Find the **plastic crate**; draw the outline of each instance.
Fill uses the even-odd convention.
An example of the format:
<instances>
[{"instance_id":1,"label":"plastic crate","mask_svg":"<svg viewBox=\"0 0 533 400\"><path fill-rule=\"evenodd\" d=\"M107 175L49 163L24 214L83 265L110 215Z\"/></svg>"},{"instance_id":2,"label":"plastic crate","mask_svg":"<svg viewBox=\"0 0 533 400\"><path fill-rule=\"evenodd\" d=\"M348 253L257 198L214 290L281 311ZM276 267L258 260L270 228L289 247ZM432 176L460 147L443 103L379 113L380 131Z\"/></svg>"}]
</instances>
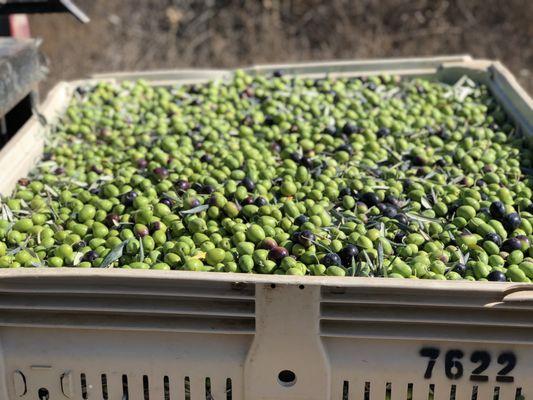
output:
<instances>
[{"instance_id":1,"label":"plastic crate","mask_svg":"<svg viewBox=\"0 0 533 400\"><path fill-rule=\"evenodd\" d=\"M393 279L273 276L175 271L148 271L81 269L0 270L0 399L205 400L279 400L283 399L328 400L429 400L511 400L533 397L533 284L397 280ZM520 128L527 134L533 133L533 102L500 63L456 57L326 63L256 67L249 70L261 73L277 69L308 76L341 75L359 76L385 72L453 82L463 75L487 84ZM46 129L34 118L0 153L0 191L8 193L18 178L26 174L41 154ZM227 75L230 71L199 71L194 70L98 75L95 80L146 78L156 85L196 82ZM50 122L64 109L75 87L88 81L58 84L40 110Z\"/></svg>"}]
</instances>

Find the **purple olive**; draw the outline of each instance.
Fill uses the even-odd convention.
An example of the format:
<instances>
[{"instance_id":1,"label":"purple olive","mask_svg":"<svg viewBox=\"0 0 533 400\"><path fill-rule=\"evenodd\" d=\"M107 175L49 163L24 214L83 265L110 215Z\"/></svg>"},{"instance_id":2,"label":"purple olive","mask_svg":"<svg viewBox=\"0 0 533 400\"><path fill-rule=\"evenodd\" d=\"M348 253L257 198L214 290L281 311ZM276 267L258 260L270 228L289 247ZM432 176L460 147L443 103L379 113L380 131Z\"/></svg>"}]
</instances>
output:
<instances>
[{"instance_id":1,"label":"purple olive","mask_svg":"<svg viewBox=\"0 0 533 400\"><path fill-rule=\"evenodd\" d=\"M304 230L299 233L297 240L298 243L306 248L310 247L313 243L315 239L315 237L314 233L309 230Z\"/></svg>"},{"instance_id":2,"label":"purple olive","mask_svg":"<svg viewBox=\"0 0 533 400\"><path fill-rule=\"evenodd\" d=\"M159 179L164 179L168 177L169 175L169 173L167 169L163 167L158 167L154 169L153 172Z\"/></svg>"},{"instance_id":3,"label":"purple olive","mask_svg":"<svg viewBox=\"0 0 533 400\"><path fill-rule=\"evenodd\" d=\"M191 186L189 182L185 180L178 180L175 185L177 190L184 191L188 190Z\"/></svg>"},{"instance_id":4,"label":"purple olive","mask_svg":"<svg viewBox=\"0 0 533 400\"><path fill-rule=\"evenodd\" d=\"M152 233L161 229L161 222L159 221L155 221L150 224L150 230Z\"/></svg>"},{"instance_id":5,"label":"purple olive","mask_svg":"<svg viewBox=\"0 0 533 400\"><path fill-rule=\"evenodd\" d=\"M274 248L278 247L277 242L272 238L265 238L261 243L260 247L263 249L270 250L274 249Z\"/></svg>"},{"instance_id":6,"label":"purple olive","mask_svg":"<svg viewBox=\"0 0 533 400\"><path fill-rule=\"evenodd\" d=\"M110 213L112 214L108 214L105 219L105 222L108 227L113 227L118 225L120 221L120 217L118 214Z\"/></svg>"},{"instance_id":7,"label":"purple olive","mask_svg":"<svg viewBox=\"0 0 533 400\"><path fill-rule=\"evenodd\" d=\"M148 235L149 235L149 229L145 226L143 225L139 225L135 227L135 233L138 237L142 238Z\"/></svg>"},{"instance_id":8,"label":"purple olive","mask_svg":"<svg viewBox=\"0 0 533 400\"><path fill-rule=\"evenodd\" d=\"M268 204L268 202L265 198L260 196L261 197L257 197L254 201L254 204L258 207L264 206Z\"/></svg>"},{"instance_id":9,"label":"purple olive","mask_svg":"<svg viewBox=\"0 0 533 400\"><path fill-rule=\"evenodd\" d=\"M169 207L169 208L173 206L174 205L174 201L171 199L166 197L162 199L161 198L160 203L165 205Z\"/></svg>"},{"instance_id":10,"label":"purple olive","mask_svg":"<svg viewBox=\"0 0 533 400\"><path fill-rule=\"evenodd\" d=\"M146 168L148 163L146 159L141 158L136 161L137 166L141 169L145 169Z\"/></svg>"},{"instance_id":11,"label":"purple olive","mask_svg":"<svg viewBox=\"0 0 533 400\"><path fill-rule=\"evenodd\" d=\"M248 196L241 201L241 205L249 205L254 204L254 200L253 196Z\"/></svg>"},{"instance_id":12,"label":"purple olive","mask_svg":"<svg viewBox=\"0 0 533 400\"><path fill-rule=\"evenodd\" d=\"M289 255L289 253L287 249L283 247L279 246L276 246L269 251L268 256L271 260L278 262Z\"/></svg>"}]
</instances>

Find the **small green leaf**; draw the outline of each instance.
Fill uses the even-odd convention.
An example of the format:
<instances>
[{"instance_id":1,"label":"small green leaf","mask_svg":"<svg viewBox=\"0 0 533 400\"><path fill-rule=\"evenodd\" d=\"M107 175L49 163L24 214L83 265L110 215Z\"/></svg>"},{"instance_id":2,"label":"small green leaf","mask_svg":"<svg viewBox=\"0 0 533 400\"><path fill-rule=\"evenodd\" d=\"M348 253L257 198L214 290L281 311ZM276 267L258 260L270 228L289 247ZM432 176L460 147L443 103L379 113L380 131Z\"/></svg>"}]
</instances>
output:
<instances>
[{"instance_id":1,"label":"small green leaf","mask_svg":"<svg viewBox=\"0 0 533 400\"><path fill-rule=\"evenodd\" d=\"M76 266L80 264L83 257L83 253L81 252L76 252L74 256L73 262L73 266Z\"/></svg>"},{"instance_id":2,"label":"small green leaf","mask_svg":"<svg viewBox=\"0 0 533 400\"><path fill-rule=\"evenodd\" d=\"M130 240L129 238L118 245L109 252L102 262L102 263L99 268L105 268L109 267L112 263L116 261L122 256L124 247L125 247Z\"/></svg>"},{"instance_id":3,"label":"small green leaf","mask_svg":"<svg viewBox=\"0 0 533 400\"><path fill-rule=\"evenodd\" d=\"M363 249L363 254L370 269L374 272L376 272L376 269L373 263L369 257L366 251L364 250Z\"/></svg>"},{"instance_id":4,"label":"small green leaf","mask_svg":"<svg viewBox=\"0 0 533 400\"><path fill-rule=\"evenodd\" d=\"M181 211L181 214L185 214L186 215L190 214L194 214L202 212L208 209L209 207L209 205L201 205L199 206L198 206L188 210Z\"/></svg>"},{"instance_id":5,"label":"small green leaf","mask_svg":"<svg viewBox=\"0 0 533 400\"><path fill-rule=\"evenodd\" d=\"M10 222L13 222L13 214L11 210L7 204L3 203L2 204L2 219L6 220Z\"/></svg>"},{"instance_id":6,"label":"small green leaf","mask_svg":"<svg viewBox=\"0 0 533 400\"><path fill-rule=\"evenodd\" d=\"M139 240L140 247L139 248L139 252L140 262L143 262L145 257L144 250L143 241L141 240Z\"/></svg>"},{"instance_id":7,"label":"small green leaf","mask_svg":"<svg viewBox=\"0 0 533 400\"><path fill-rule=\"evenodd\" d=\"M427 209L431 209L432 207L432 206L429 201L424 195L421 199L421 205Z\"/></svg>"},{"instance_id":8,"label":"small green leaf","mask_svg":"<svg viewBox=\"0 0 533 400\"><path fill-rule=\"evenodd\" d=\"M355 258L353 257L352 256L351 265L351 276L355 276L358 271L356 270L358 269L355 262Z\"/></svg>"},{"instance_id":9,"label":"small green leaf","mask_svg":"<svg viewBox=\"0 0 533 400\"><path fill-rule=\"evenodd\" d=\"M46 184L44 186L45 191L49 194L55 197L58 197L58 193L53 188Z\"/></svg>"},{"instance_id":10,"label":"small green leaf","mask_svg":"<svg viewBox=\"0 0 533 400\"><path fill-rule=\"evenodd\" d=\"M387 272L385 268L384 267L384 259L383 246L381 240L380 241L379 239L377 248L378 258L378 269L379 273L383 274L384 277L387 277Z\"/></svg>"},{"instance_id":11,"label":"small green leaf","mask_svg":"<svg viewBox=\"0 0 533 400\"><path fill-rule=\"evenodd\" d=\"M409 212L405 214L408 218L419 222L441 222L438 220L440 219L427 217Z\"/></svg>"},{"instance_id":12,"label":"small green leaf","mask_svg":"<svg viewBox=\"0 0 533 400\"><path fill-rule=\"evenodd\" d=\"M15 255L23 249L20 245L19 247L17 247L8 251L7 254L8 255Z\"/></svg>"}]
</instances>

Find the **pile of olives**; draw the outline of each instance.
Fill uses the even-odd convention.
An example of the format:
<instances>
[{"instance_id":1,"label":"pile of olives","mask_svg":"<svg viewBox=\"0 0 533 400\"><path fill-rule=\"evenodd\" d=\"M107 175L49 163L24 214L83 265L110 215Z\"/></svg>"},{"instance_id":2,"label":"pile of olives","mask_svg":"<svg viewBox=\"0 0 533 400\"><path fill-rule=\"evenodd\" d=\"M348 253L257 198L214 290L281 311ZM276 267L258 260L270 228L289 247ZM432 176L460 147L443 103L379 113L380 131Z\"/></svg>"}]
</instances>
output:
<instances>
[{"instance_id":1,"label":"pile of olives","mask_svg":"<svg viewBox=\"0 0 533 400\"><path fill-rule=\"evenodd\" d=\"M0 228L0 268L79 267L205 271L300 275L363 276L398 278L530 282L533 276L532 140L518 130L486 87L465 79L453 84L393 76L304 78L282 74L250 75L238 70L231 78L175 87L154 87L145 82L104 83L78 88L63 118L53 127L43 158L27 178L20 179L13 193L2 198Z\"/></svg>"}]
</instances>

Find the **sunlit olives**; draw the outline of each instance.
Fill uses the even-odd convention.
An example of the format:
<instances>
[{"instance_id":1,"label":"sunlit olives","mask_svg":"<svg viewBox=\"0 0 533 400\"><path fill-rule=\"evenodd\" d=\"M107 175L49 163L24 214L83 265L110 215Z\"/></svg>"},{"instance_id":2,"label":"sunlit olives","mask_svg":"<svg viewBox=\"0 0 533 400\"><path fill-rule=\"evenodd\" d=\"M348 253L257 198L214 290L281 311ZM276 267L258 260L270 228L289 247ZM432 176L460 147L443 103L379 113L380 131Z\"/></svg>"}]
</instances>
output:
<instances>
[{"instance_id":1,"label":"sunlit olives","mask_svg":"<svg viewBox=\"0 0 533 400\"><path fill-rule=\"evenodd\" d=\"M233 272L268 274L383 277L419 279L477 280L527 282L533 278L533 178L526 173L533 167L531 141L523 137L485 87L463 79L457 85L387 76L363 78L327 77L315 80L281 74L252 76L237 70L233 78L168 88L154 87L145 82L97 83L72 100L45 150L46 156L27 177L21 179L12 195L2 198L0 226L0 267L119 267L139 269Z\"/></svg>"}]
</instances>

